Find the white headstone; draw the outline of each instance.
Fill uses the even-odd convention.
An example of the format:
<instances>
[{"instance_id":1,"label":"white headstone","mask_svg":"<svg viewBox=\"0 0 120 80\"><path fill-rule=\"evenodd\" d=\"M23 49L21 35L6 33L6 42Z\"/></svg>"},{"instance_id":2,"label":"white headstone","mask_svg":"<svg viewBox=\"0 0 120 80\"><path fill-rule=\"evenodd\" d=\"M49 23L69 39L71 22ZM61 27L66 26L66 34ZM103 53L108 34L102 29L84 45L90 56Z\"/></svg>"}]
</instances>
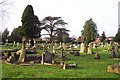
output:
<instances>
[{"instance_id":1,"label":"white headstone","mask_svg":"<svg viewBox=\"0 0 120 80\"><path fill-rule=\"evenodd\" d=\"M62 46L65 51L67 48L65 43L63 41Z\"/></svg>"},{"instance_id":2,"label":"white headstone","mask_svg":"<svg viewBox=\"0 0 120 80\"><path fill-rule=\"evenodd\" d=\"M80 52L81 54L85 54L84 49L85 51L85 47L84 43L81 43L80 48Z\"/></svg>"},{"instance_id":3,"label":"white headstone","mask_svg":"<svg viewBox=\"0 0 120 80\"><path fill-rule=\"evenodd\" d=\"M36 42L35 38L34 41L34 47L36 43Z\"/></svg>"},{"instance_id":4,"label":"white headstone","mask_svg":"<svg viewBox=\"0 0 120 80\"><path fill-rule=\"evenodd\" d=\"M21 46L20 45L18 41L17 43L17 47Z\"/></svg>"},{"instance_id":5,"label":"white headstone","mask_svg":"<svg viewBox=\"0 0 120 80\"><path fill-rule=\"evenodd\" d=\"M53 53L55 53L56 49L55 51L55 46L53 46Z\"/></svg>"},{"instance_id":6,"label":"white headstone","mask_svg":"<svg viewBox=\"0 0 120 80\"><path fill-rule=\"evenodd\" d=\"M29 40L29 46L31 46L31 40Z\"/></svg>"},{"instance_id":7,"label":"white headstone","mask_svg":"<svg viewBox=\"0 0 120 80\"><path fill-rule=\"evenodd\" d=\"M8 45L8 39L6 39L6 45Z\"/></svg>"},{"instance_id":8,"label":"white headstone","mask_svg":"<svg viewBox=\"0 0 120 80\"><path fill-rule=\"evenodd\" d=\"M15 40L13 43L14 47L16 44Z\"/></svg>"},{"instance_id":9,"label":"white headstone","mask_svg":"<svg viewBox=\"0 0 120 80\"><path fill-rule=\"evenodd\" d=\"M93 47L92 43L89 43L88 48L88 54L92 54L92 47L93 49L92 45Z\"/></svg>"},{"instance_id":10,"label":"white headstone","mask_svg":"<svg viewBox=\"0 0 120 80\"><path fill-rule=\"evenodd\" d=\"M96 46L95 42L93 45L93 48L97 47Z\"/></svg>"}]
</instances>

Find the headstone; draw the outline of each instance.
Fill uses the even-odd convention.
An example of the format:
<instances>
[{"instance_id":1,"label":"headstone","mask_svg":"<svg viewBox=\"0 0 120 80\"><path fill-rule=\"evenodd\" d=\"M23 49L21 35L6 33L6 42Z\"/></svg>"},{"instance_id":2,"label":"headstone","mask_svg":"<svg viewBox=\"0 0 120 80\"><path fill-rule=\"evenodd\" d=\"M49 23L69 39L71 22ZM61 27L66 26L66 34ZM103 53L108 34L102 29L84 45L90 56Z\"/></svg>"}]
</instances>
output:
<instances>
[{"instance_id":1,"label":"headstone","mask_svg":"<svg viewBox=\"0 0 120 80\"><path fill-rule=\"evenodd\" d=\"M17 47L21 46L20 45L19 41L18 43L17 41Z\"/></svg>"},{"instance_id":2,"label":"headstone","mask_svg":"<svg viewBox=\"0 0 120 80\"><path fill-rule=\"evenodd\" d=\"M60 49L62 47L62 43L60 41L58 49Z\"/></svg>"},{"instance_id":3,"label":"headstone","mask_svg":"<svg viewBox=\"0 0 120 80\"><path fill-rule=\"evenodd\" d=\"M8 39L6 39L6 45L8 45Z\"/></svg>"},{"instance_id":4,"label":"headstone","mask_svg":"<svg viewBox=\"0 0 120 80\"><path fill-rule=\"evenodd\" d=\"M31 40L29 40L29 48L31 45Z\"/></svg>"},{"instance_id":5,"label":"headstone","mask_svg":"<svg viewBox=\"0 0 120 80\"><path fill-rule=\"evenodd\" d=\"M77 68L77 64L73 63L74 64L63 64L63 69L66 69Z\"/></svg>"},{"instance_id":6,"label":"headstone","mask_svg":"<svg viewBox=\"0 0 120 80\"><path fill-rule=\"evenodd\" d=\"M99 61L100 57L100 56L97 52L94 56L94 59L98 59Z\"/></svg>"},{"instance_id":7,"label":"headstone","mask_svg":"<svg viewBox=\"0 0 120 80\"><path fill-rule=\"evenodd\" d=\"M77 44L76 46L75 44L74 48L78 48Z\"/></svg>"},{"instance_id":8,"label":"headstone","mask_svg":"<svg viewBox=\"0 0 120 80\"><path fill-rule=\"evenodd\" d=\"M34 40L33 38L34 42L34 47L36 43L36 42L35 38Z\"/></svg>"},{"instance_id":9,"label":"headstone","mask_svg":"<svg viewBox=\"0 0 120 80\"><path fill-rule=\"evenodd\" d=\"M92 54L92 47L93 49L92 45L93 47L92 43L89 43L88 48L88 54Z\"/></svg>"},{"instance_id":10,"label":"headstone","mask_svg":"<svg viewBox=\"0 0 120 80\"><path fill-rule=\"evenodd\" d=\"M85 55L84 49L85 51L85 47L84 43L81 43L80 48L80 53Z\"/></svg>"},{"instance_id":11,"label":"headstone","mask_svg":"<svg viewBox=\"0 0 120 80\"><path fill-rule=\"evenodd\" d=\"M109 45L106 41L105 45L105 49L106 47L108 50Z\"/></svg>"},{"instance_id":12,"label":"headstone","mask_svg":"<svg viewBox=\"0 0 120 80\"><path fill-rule=\"evenodd\" d=\"M53 46L53 51L51 52L56 53L55 46Z\"/></svg>"},{"instance_id":13,"label":"headstone","mask_svg":"<svg viewBox=\"0 0 120 80\"><path fill-rule=\"evenodd\" d=\"M67 48L65 43L63 41L62 46L65 51Z\"/></svg>"},{"instance_id":14,"label":"headstone","mask_svg":"<svg viewBox=\"0 0 120 80\"><path fill-rule=\"evenodd\" d=\"M24 36L22 39L22 46L20 56L18 62L22 63L23 61L24 63L25 57L25 53L26 55L25 48L25 40L26 40Z\"/></svg>"},{"instance_id":15,"label":"headstone","mask_svg":"<svg viewBox=\"0 0 120 80\"><path fill-rule=\"evenodd\" d=\"M94 48L96 48L96 44L94 42L93 47Z\"/></svg>"},{"instance_id":16,"label":"headstone","mask_svg":"<svg viewBox=\"0 0 120 80\"><path fill-rule=\"evenodd\" d=\"M118 46L116 42L114 45L114 50L116 54L118 51Z\"/></svg>"},{"instance_id":17,"label":"headstone","mask_svg":"<svg viewBox=\"0 0 120 80\"><path fill-rule=\"evenodd\" d=\"M56 43L54 45L56 49L58 46L58 44Z\"/></svg>"},{"instance_id":18,"label":"headstone","mask_svg":"<svg viewBox=\"0 0 120 80\"><path fill-rule=\"evenodd\" d=\"M74 51L74 56L80 56L79 52L78 51Z\"/></svg>"},{"instance_id":19,"label":"headstone","mask_svg":"<svg viewBox=\"0 0 120 80\"><path fill-rule=\"evenodd\" d=\"M101 42L101 47L104 47L103 42Z\"/></svg>"},{"instance_id":20,"label":"headstone","mask_svg":"<svg viewBox=\"0 0 120 80\"><path fill-rule=\"evenodd\" d=\"M108 65L107 68L107 72L120 74L120 61L119 63L111 65Z\"/></svg>"},{"instance_id":21,"label":"headstone","mask_svg":"<svg viewBox=\"0 0 120 80\"><path fill-rule=\"evenodd\" d=\"M114 45L112 48L112 58L116 58L116 55Z\"/></svg>"},{"instance_id":22,"label":"headstone","mask_svg":"<svg viewBox=\"0 0 120 80\"><path fill-rule=\"evenodd\" d=\"M13 45L14 46L16 46L16 42L14 40Z\"/></svg>"},{"instance_id":23,"label":"headstone","mask_svg":"<svg viewBox=\"0 0 120 80\"><path fill-rule=\"evenodd\" d=\"M48 63L52 63L53 55L53 54L47 51L44 52L46 53L42 54L42 57L41 64Z\"/></svg>"}]
</instances>

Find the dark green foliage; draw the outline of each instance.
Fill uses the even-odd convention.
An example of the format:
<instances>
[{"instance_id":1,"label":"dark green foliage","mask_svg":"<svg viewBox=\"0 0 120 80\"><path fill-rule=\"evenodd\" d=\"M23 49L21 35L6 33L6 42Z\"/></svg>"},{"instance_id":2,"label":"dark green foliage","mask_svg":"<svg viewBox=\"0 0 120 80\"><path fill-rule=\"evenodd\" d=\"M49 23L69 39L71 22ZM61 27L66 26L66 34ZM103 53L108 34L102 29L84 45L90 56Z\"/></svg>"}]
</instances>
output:
<instances>
[{"instance_id":1,"label":"dark green foliage","mask_svg":"<svg viewBox=\"0 0 120 80\"><path fill-rule=\"evenodd\" d=\"M37 16L34 15L33 7L30 5L28 5L25 9L22 16L22 21L21 19L22 23L22 36L26 36L27 40L28 39L40 37L39 33L41 30L40 31L39 27L38 23L39 25L39 21L37 17Z\"/></svg>"},{"instance_id":2,"label":"dark green foliage","mask_svg":"<svg viewBox=\"0 0 120 80\"><path fill-rule=\"evenodd\" d=\"M102 39L101 42L103 42L106 38L105 32L103 31L102 35Z\"/></svg>"},{"instance_id":3,"label":"dark green foliage","mask_svg":"<svg viewBox=\"0 0 120 80\"><path fill-rule=\"evenodd\" d=\"M53 17L49 16L47 17L46 17L42 20L44 28L48 33L48 34L50 37L50 42L53 42L54 37L57 33L58 29L57 31L58 26L60 26L64 27L64 25L68 24L64 22L64 19L63 21L61 17Z\"/></svg>"},{"instance_id":4,"label":"dark green foliage","mask_svg":"<svg viewBox=\"0 0 120 80\"><path fill-rule=\"evenodd\" d=\"M57 31L56 40L58 40L58 42L67 42L69 38L69 33L68 32L70 31L64 28L58 28Z\"/></svg>"},{"instance_id":5,"label":"dark green foliage","mask_svg":"<svg viewBox=\"0 0 120 80\"><path fill-rule=\"evenodd\" d=\"M81 31L84 37L85 37L85 41L83 41L87 44L88 44L93 41L94 41L97 36L98 36L96 23L94 21L93 23L92 17L91 19L86 21L84 27L83 25L84 30Z\"/></svg>"},{"instance_id":6,"label":"dark green foliage","mask_svg":"<svg viewBox=\"0 0 120 80\"><path fill-rule=\"evenodd\" d=\"M114 39L114 41L115 41L120 43L120 32L119 30Z\"/></svg>"},{"instance_id":7,"label":"dark green foliage","mask_svg":"<svg viewBox=\"0 0 120 80\"><path fill-rule=\"evenodd\" d=\"M17 27L19 28L14 28L11 34L10 39L12 41L19 41L20 42L22 38L23 33L22 35L22 28L21 30L22 26Z\"/></svg>"},{"instance_id":8,"label":"dark green foliage","mask_svg":"<svg viewBox=\"0 0 120 80\"><path fill-rule=\"evenodd\" d=\"M8 32L7 27L2 34L2 42L5 42L9 34L9 30Z\"/></svg>"}]
</instances>

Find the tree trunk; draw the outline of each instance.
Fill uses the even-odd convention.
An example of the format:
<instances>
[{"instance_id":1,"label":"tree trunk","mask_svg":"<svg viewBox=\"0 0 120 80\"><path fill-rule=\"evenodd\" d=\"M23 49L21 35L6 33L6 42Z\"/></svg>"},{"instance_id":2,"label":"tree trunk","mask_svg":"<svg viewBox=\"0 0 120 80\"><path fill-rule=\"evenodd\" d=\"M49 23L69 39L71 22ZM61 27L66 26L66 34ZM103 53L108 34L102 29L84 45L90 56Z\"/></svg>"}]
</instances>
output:
<instances>
[{"instance_id":1,"label":"tree trunk","mask_svg":"<svg viewBox=\"0 0 120 80\"><path fill-rule=\"evenodd\" d=\"M53 36L51 34L50 38L51 46L53 52L54 41L53 40Z\"/></svg>"}]
</instances>

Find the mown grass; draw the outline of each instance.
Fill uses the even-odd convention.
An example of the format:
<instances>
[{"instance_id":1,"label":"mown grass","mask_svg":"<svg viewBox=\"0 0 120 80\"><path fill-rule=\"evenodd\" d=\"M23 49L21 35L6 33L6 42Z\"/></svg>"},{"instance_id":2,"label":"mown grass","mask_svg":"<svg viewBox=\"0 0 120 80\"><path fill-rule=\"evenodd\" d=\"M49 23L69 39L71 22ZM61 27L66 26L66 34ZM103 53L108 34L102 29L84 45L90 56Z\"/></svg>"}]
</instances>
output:
<instances>
[{"instance_id":1,"label":"mown grass","mask_svg":"<svg viewBox=\"0 0 120 80\"><path fill-rule=\"evenodd\" d=\"M112 53L107 51L103 51L104 48L98 48L98 51L101 57L101 59L99 60L95 60L94 58L94 54L83 56L84 55L78 56L74 56L71 54L67 55L67 58L71 59L64 62L67 63L76 63L78 64L78 68L76 69L67 69L65 70L60 67L56 66L48 66L39 64L35 64L28 66L13 65L9 64L2 64L2 77L5 78L119 78L120 75L111 73L108 73L107 70L106 71L108 65L113 64L119 62L115 60L111 58L110 58L112 54ZM96 50L97 49L94 49L94 53Z\"/></svg>"}]
</instances>

